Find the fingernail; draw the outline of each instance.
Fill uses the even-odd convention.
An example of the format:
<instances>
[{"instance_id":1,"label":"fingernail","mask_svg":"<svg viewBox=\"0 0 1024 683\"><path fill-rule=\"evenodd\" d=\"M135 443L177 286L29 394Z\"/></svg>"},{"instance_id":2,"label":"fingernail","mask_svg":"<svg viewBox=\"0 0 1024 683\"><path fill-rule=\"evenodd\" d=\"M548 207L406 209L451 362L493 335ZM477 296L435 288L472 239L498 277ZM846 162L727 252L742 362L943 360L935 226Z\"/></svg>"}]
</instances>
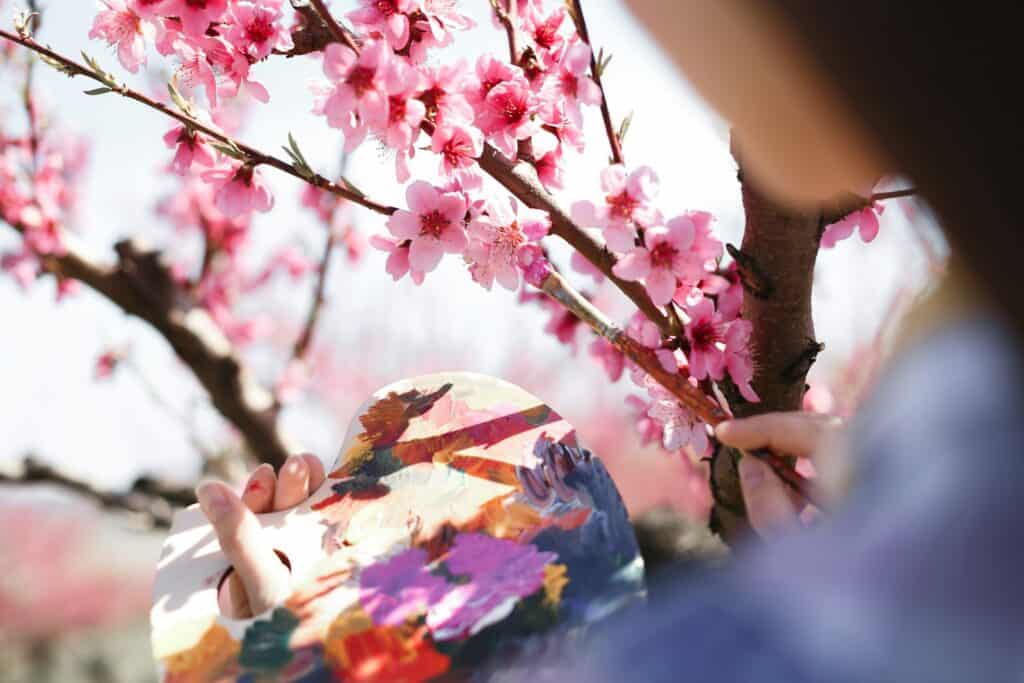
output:
<instances>
[{"instance_id":1,"label":"fingernail","mask_svg":"<svg viewBox=\"0 0 1024 683\"><path fill-rule=\"evenodd\" d=\"M196 493L200 506L207 517L212 523L222 518L231 511L231 502L223 485L216 482L207 482L198 487Z\"/></svg>"},{"instance_id":2,"label":"fingernail","mask_svg":"<svg viewBox=\"0 0 1024 683\"><path fill-rule=\"evenodd\" d=\"M305 472L306 466L305 460L301 456L293 455L295 456L290 456L284 467L284 471L291 475L300 476Z\"/></svg>"}]
</instances>

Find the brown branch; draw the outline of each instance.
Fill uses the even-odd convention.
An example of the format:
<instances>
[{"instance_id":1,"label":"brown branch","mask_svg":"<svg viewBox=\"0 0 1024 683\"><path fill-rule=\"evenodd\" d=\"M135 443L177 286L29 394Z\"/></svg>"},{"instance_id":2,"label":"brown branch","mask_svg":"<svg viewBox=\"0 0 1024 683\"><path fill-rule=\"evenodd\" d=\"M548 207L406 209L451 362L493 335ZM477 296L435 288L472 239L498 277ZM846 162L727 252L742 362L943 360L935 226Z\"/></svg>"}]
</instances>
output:
<instances>
[{"instance_id":1,"label":"brown branch","mask_svg":"<svg viewBox=\"0 0 1024 683\"><path fill-rule=\"evenodd\" d=\"M119 260L112 266L102 265L88 257L73 235L66 233L61 237L67 247L63 255L40 256L41 267L57 276L74 278L93 289L126 312L147 322L163 336L205 389L215 409L241 433L254 457L279 468L290 453L278 428L278 411L269 392L257 383L236 353L230 342L206 312L176 283L168 269L159 261L159 253L141 249L129 241L119 242L115 247ZM13 225L14 229L24 233L23 226Z\"/></svg>"},{"instance_id":2,"label":"brown branch","mask_svg":"<svg viewBox=\"0 0 1024 683\"><path fill-rule=\"evenodd\" d=\"M805 377L813 359L808 359L808 350L815 339L811 308L814 267L818 251L820 211L798 212L776 204L759 191L741 171L740 178L746 222L742 245L738 252L744 259L744 267L771 286L758 289L751 287L752 278L743 279L747 295L744 299L743 317L753 325L750 342L754 363L753 387L761 399L760 403L748 403L732 395L732 411L738 418L764 412L800 410L805 389ZM717 451L711 462L712 490L716 492L712 515L712 527L730 543L749 532L737 468L738 453L723 447ZM795 473L778 454L755 452L755 456L769 462L786 482L795 488ZM805 498L809 488L801 484ZM741 169L743 161L736 157Z\"/></svg>"},{"instance_id":3,"label":"brown branch","mask_svg":"<svg viewBox=\"0 0 1024 683\"><path fill-rule=\"evenodd\" d=\"M181 112L177 111L123 85L110 90L128 99L138 102L202 133L208 137L226 145L235 147L245 155L246 162L254 166L263 165L269 166L333 194L347 199L368 209L384 215L392 215L398 209L369 200L362 194L314 173L304 174L293 165L232 138L221 131ZM32 38L19 36L0 29L0 37L38 53L59 64L68 71L70 76L81 75L109 87L108 82L92 69L35 42Z\"/></svg>"},{"instance_id":4,"label":"brown branch","mask_svg":"<svg viewBox=\"0 0 1024 683\"><path fill-rule=\"evenodd\" d=\"M324 23L336 41L343 43L358 54L359 50L359 46L352 34L335 20L322 0L309 0L309 4Z\"/></svg>"},{"instance_id":5,"label":"brown branch","mask_svg":"<svg viewBox=\"0 0 1024 683\"><path fill-rule=\"evenodd\" d=\"M293 347L292 356L293 361L303 361L308 352L325 303L325 292L331 258L336 242L336 238L334 232L329 232L319 267L318 278L315 286L313 300L303 328Z\"/></svg>"},{"instance_id":6,"label":"brown branch","mask_svg":"<svg viewBox=\"0 0 1024 683\"><path fill-rule=\"evenodd\" d=\"M75 479L51 467L32 458L27 458L23 461L20 475L10 475L0 472L0 484L13 485L53 485L70 491L94 502L104 509L131 513L144 519L150 528L165 529L170 528L174 508L188 506L196 501L192 488L169 485L148 477L141 477L135 481L129 490L121 492L102 491L83 481Z\"/></svg>"},{"instance_id":7,"label":"brown branch","mask_svg":"<svg viewBox=\"0 0 1024 683\"><path fill-rule=\"evenodd\" d=\"M612 322L597 308L574 289L556 272L550 272L541 283L540 289L566 308L592 329L594 333L608 341L676 397L681 403L702 420L714 426L728 417L721 407L701 390L689 383L687 375L683 372L671 373L664 369L653 351L639 344Z\"/></svg>"},{"instance_id":8,"label":"brown branch","mask_svg":"<svg viewBox=\"0 0 1024 683\"><path fill-rule=\"evenodd\" d=\"M546 211L550 217L552 226L550 234L558 236L572 246L594 265L658 327L664 337L672 337L680 334L681 330L669 316L651 300L642 284L623 280L615 275L612 270L617 261L615 256L605 247L576 225L568 215L542 186L528 164L511 162L492 146L487 143L479 160L480 167L529 207Z\"/></svg>"},{"instance_id":9,"label":"brown branch","mask_svg":"<svg viewBox=\"0 0 1024 683\"><path fill-rule=\"evenodd\" d=\"M590 68L592 77L601 92L601 109L604 126L611 150L611 160L613 164L624 164L624 158L620 140L616 131L611 117L606 93L602 81L602 75L597 62L597 57L591 41L584 14L581 0L573 0L573 16L577 26L577 30L581 38L591 49Z\"/></svg>"},{"instance_id":10,"label":"brown branch","mask_svg":"<svg viewBox=\"0 0 1024 683\"><path fill-rule=\"evenodd\" d=\"M506 32L510 56L510 60L513 65L519 65L520 61L520 53L518 45L518 36L516 26L516 4L517 0L505 0L505 8L501 8L501 0L489 0L495 16Z\"/></svg>"},{"instance_id":11,"label":"brown branch","mask_svg":"<svg viewBox=\"0 0 1024 683\"><path fill-rule=\"evenodd\" d=\"M843 219L853 213L870 207L874 202L914 196L918 193L915 187L898 190L875 193L868 197L864 197L854 194L849 194L823 208L821 218L821 229L822 229Z\"/></svg>"}]
</instances>

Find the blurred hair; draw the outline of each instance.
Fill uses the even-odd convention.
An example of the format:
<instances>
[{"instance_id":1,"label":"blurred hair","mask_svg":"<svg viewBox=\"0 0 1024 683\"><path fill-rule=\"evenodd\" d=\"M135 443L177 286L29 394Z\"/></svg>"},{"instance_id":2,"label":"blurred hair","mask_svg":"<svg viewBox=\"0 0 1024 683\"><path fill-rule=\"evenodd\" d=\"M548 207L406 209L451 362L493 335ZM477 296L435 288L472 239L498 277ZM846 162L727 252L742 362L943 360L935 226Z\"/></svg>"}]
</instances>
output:
<instances>
[{"instance_id":1,"label":"blurred hair","mask_svg":"<svg viewBox=\"0 0 1024 683\"><path fill-rule=\"evenodd\" d=\"M927 0L773 0L844 96L851 111L860 117L899 171L906 172L936 212L956 255L1020 332L1024 332L1024 295L1017 276L1024 272L1024 240L1019 233L1024 212L1024 189L1020 185L1024 132L1024 99L1019 92L1022 70L1019 3L1013 2L964 3Z\"/></svg>"}]
</instances>

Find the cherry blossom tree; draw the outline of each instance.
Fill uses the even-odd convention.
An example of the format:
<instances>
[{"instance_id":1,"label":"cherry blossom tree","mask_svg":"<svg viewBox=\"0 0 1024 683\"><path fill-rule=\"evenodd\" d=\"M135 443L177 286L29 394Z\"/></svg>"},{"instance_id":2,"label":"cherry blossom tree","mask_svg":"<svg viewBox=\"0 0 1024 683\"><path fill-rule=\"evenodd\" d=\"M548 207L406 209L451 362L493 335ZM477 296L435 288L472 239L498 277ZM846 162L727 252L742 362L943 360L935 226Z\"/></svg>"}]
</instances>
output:
<instances>
[{"instance_id":1,"label":"cherry blossom tree","mask_svg":"<svg viewBox=\"0 0 1024 683\"><path fill-rule=\"evenodd\" d=\"M101 0L88 36L116 56L117 67L84 53L78 58L36 40L40 14L31 6L18 13L12 30L0 30L4 84L20 83L25 127L0 122L0 217L20 238L20 248L2 255L3 270L27 289L40 278L56 278L59 296L76 296L85 287L148 324L163 337L204 389L215 409L241 436L252 459L280 466L289 452L281 419L282 405L297 392L308 391L318 374L315 339L332 254L340 248L357 257L363 240L349 215L356 205L379 216L365 242L387 253L386 275L421 283L446 259L464 263L468 286L519 290L522 305L543 305L552 315L546 330L523 331L525 348L531 334L551 333L568 345L577 345L579 329L587 329L586 349L596 363L578 372L605 372L608 382L630 381L636 388L628 403L641 436L699 469L706 460L713 499L712 528L731 541L747 531L735 464L741 455L716 445L710 429L730 415L801 408L807 373L820 349L811 320L812 277L817 253L858 232L865 242L877 236L884 200L907 195L911 190L854 193L830 206L799 212L776 205L740 174L747 226L740 246L726 245L716 236L715 217L698 207L674 216L661 211L657 170L626 161L624 144L631 118L615 123L602 79L610 58L592 42L581 0L489 0L493 26L477 26L453 0L187 0ZM90 85L89 96L121 97L125 106L149 108L168 119L162 142L178 188L159 202L158 213L182 235L198 236L203 246L198 259L147 247L135 239L116 243L113 263L87 254L75 231L76 183L87 168L83 144L39 111L31 73L42 64ZM319 61L323 76L309 87L309 107L345 140L339 154L376 144L394 160L395 181L406 186L403 205L391 206L358 185L359 169L313 169L295 136L282 141L283 154L247 145L241 137L243 119L273 106L274 94L259 81L261 64L302 55ZM317 280L312 301L291 344L281 345L282 369L275 382L259 382L250 367L246 349L268 332L241 305L278 276L297 282L307 275ZM249 260L253 215L273 211L276 200L266 178L276 172L305 185L302 201L325 226L324 252L318 260L286 248L254 271ZM609 163L595 171L591 197L563 198L565 158L606 144ZM491 31L508 45L502 54L480 54L472 64L446 57L448 49L468 30ZM636 313L617 324L599 307L602 288L620 291ZM133 73L158 68L171 75L157 93L127 85L116 71ZM805 481L783 454L758 452L798 493L806 495ZM111 349L96 362L98 378L117 372L124 354ZM414 176L409 162L419 154L436 159L430 176ZM601 117L605 139L586 139L584 117ZM560 260L551 245L561 240L572 255Z\"/></svg>"}]
</instances>

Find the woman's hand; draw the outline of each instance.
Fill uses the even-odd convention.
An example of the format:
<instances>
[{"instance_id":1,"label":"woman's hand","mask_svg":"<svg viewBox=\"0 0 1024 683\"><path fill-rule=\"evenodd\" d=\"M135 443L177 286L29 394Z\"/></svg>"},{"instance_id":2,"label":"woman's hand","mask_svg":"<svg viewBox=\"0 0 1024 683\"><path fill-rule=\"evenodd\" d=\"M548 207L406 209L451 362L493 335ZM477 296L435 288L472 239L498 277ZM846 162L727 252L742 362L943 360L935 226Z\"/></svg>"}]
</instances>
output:
<instances>
[{"instance_id":1,"label":"woman's hand","mask_svg":"<svg viewBox=\"0 0 1024 683\"><path fill-rule=\"evenodd\" d=\"M842 430L842 422L839 418L804 412L768 413L749 418L733 420L719 424L715 433L721 443L747 451L764 448L783 454L814 459L819 472L837 458L825 458L831 462L821 463L820 454L832 455L838 446L838 437ZM789 487L763 462L755 457L743 457L739 464L739 472L748 516L755 529L763 534L796 521L800 506Z\"/></svg>"},{"instance_id":2,"label":"woman's hand","mask_svg":"<svg viewBox=\"0 0 1024 683\"><path fill-rule=\"evenodd\" d=\"M301 503L322 484L325 478L324 466L317 456L306 454L289 457L277 476L270 465L263 464L253 472L241 497L222 481L203 482L196 491L199 504L215 530L222 548L234 569L222 586L218 597L222 614L234 618L247 618L270 609L287 592L290 581L289 571L263 536L261 528L254 514L280 511Z\"/></svg>"}]
</instances>

